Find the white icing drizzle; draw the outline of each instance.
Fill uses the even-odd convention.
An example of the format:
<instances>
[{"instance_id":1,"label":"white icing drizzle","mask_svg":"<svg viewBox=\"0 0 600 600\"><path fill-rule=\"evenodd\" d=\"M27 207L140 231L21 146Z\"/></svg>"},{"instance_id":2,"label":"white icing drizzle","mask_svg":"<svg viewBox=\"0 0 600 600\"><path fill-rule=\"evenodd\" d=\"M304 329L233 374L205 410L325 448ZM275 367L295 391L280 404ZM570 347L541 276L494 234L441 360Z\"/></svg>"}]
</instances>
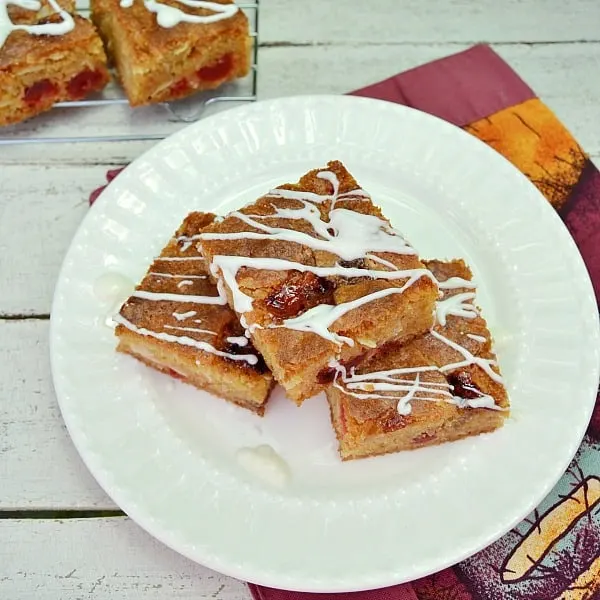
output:
<instances>
[{"instance_id":1,"label":"white icing drizzle","mask_svg":"<svg viewBox=\"0 0 600 600\"><path fill-rule=\"evenodd\" d=\"M447 316L451 315L470 319L475 318L478 314L477 308L469 301L475 298L475 293L459 293L441 300L436 303L436 318L438 323L442 326L446 325Z\"/></svg>"},{"instance_id":2,"label":"white icing drizzle","mask_svg":"<svg viewBox=\"0 0 600 600\"><path fill-rule=\"evenodd\" d=\"M178 321L183 321L188 319L196 315L197 313L198 312L192 310L184 313L174 312L173 311L172 316Z\"/></svg>"},{"instance_id":3,"label":"white icing drizzle","mask_svg":"<svg viewBox=\"0 0 600 600\"><path fill-rule=\"evenodd\" d=\"M328 181L332 185L333 191L331 197L334 203L337 201L339 192L339 181L337 177L334 172L328 171L322 171L317 174L317 178L319 178Z\"/></svg>"},{"instance_id":4,"label":"white icing drizzle","mask_svg":"<svg viewBox=\"0 0 600 600\"><path fill-rule=\"evenodd\" d=\"M431 272L426 269L383 271L336 266L332 267L317 267L279 259L267 258L252 258L232 256L215 256L210 269L220 269L222 276L232 293L234 308L237 312L242 314L252 310L252 298L241 292L236 280L236 275L239 269L244 266L259 269L278 271L294 270L304 272L310 272L318 276L369 277L389 280L408 279L401 287L388 288L364 296L353 301L335 305L319 305L292 319L285 320L282 325L273 325L268 327L283 327L312 332L336 343L354 343L348 338L342 338L329 331L328 327L347 312L377 299L388 295L402 293L416 281L424 276L436 281Z\"/></svg>"},{"instance_id":5,"label":"white icing drizzle","mask_svg":"<svg viewBox=\"0 0 600 600\"><path fill-rule=\"evenodd\" d=\"M486 338L485 337L473 334L467 333L466 336L467 337L472 340L482 343L484 343L486 342Z\"/></svg>"},{"instance_id":6,"label":"white icing drizzle","mask_svg":"<svg viewBox=\"0 0 600 600\"><path fill-rule=\"evenodd\" d=\"M175 257L169 256L171 257L158 257L154 260L171 262L196 261L205 261L204 257L200 256L180 257Z\"/></svg>"},{"instance_id":7,"label":"white icing drizzle","mask_svg":"<svg viewBox=\"0 0 600 600\"><path fill-rule=\"evenodd\" d=\"M300 191L277 188L269 191L265 196L266 197L278 198L292 200L307 200L312 202L321 203L332 199L332 196L328 195L321 195L311 192Z\"/></svg>"},{"instance_id":8,"label":"white icing drizzle","mask_svg":"<svg viewBox=\"0 0 600 600\"><path fill-rule=\"evenodd\" d=\"M176 239L177 243L181 244L180 245L180 252L184 252L189 249L192 245L193 241L193 236L191 237L185 236L181 236L177 238Z\"/></svg>"},{"instance_id":9,"label":"white icing drizzle","mask_svg":"<svg viewBox=\"0 0 600 600\"><path fill-rule=\"evenodd\" d=\"M157 24L164 28L171 28L182 22L201 24L207 24L229 18L235 15L239 9L235 4L224 4L201 0L178 0L179 3L191 8L211 10L213 14L205 15L196 15L187 13L175 7L160 3L156 0L144 0L144 5L147 10L156 14ZM120 5L123 8L130 8L133 4L135 0L121 0Z\"/></svg>"},{"instance_id":10,"label":"white icing drizzle","mask_svg":"<svg viewBox=\"0 0 600 600\"><path fill-rule=\"evenodd\" d=\"M303 313L297 317L285 320L282 326L286 328L301 331L315 333L323 338L339 345L345 343L350 346L354 346L354 340L343 336L340 336L329 330L330 326L341 317L350 311L380 298L395 294L401 293L414 282L410 280L400 288L388 288L367 295L352 301L335 305L322 304L314 307Z\"/></svg>"},{"instance_id":11,"label":"white icing drizzle","mask_svg":"<svg viewBox=\"0 0 600 600\"><path fill-rule=\"evenodd\" d=\"M365 190L358 188L344 193L338 196L339 188L339 182L335 173L328 171L323 171L317 174L317 177L327 180L332 184L333 190L333 194L329 194L321 195L316 193L278 188L271 190L264 196L292 200L307 200L312 202L321 203L329 200L336 201L343 198L350 197L357 197L370 199L370 195Z\"/></svg>"},{"instance_id":12,"label":"white icing drizzle","mask_svg":"<svg viewBox=\"0 0 600 600\"><path fill-rule=\"evenodd\" d=\"M13 5L22 8L26 10L37 11L41 10L42 4L37 0L0 0L0 50L11 33L18 30L25 31L32 35L41 36L41 35L56 36L63 35L73 30L75 26L74 18L58 4L56 0L48 0L48 2L56 14L60 16L62 21L29 25L12 23L8 13L8 5Z\"/></svg>"},{"instance_id":13,"label":"white icing drizzle","mask_svg":"<svg viewBox=\"0 0 600 600\"><path fill-rule=\"evenodd\" d=\"M459 277L452 277L442 282L438 281L438 285L441 290L458 289L458 288L475 289L477 286L473 281L464 279Z\"/></svg>"},{"instance_id":14,"label":"white icing drizzle","mask_svg":"<svg viewBox=\"0 0 600 600\"><path fill-rule=\"evenodd\" d=\"M445 365L439 369L443 372L451 371L468 366L473 364L479 366L491 379L500 384L504 383L501 376L490 367L498 365L496 361L489 359L480 358L475 356L462 346L444 336L435 330L431 330L430 333L433 337L447 345L461 354L465 360Z\"/></svg>"},{"instance_id":15,"label":"white icing drizzle","mask_svg":"<svg viewBox=\"0 0 600 600\"><path fill-rule=\"evenodd\" d=\"M294 318L285 320L282 325L269 325L270 328L281 327L314 333L338 345L355 343L350 338L339 336L329 330L334 322L353 309L392 294L400 294L423 276L436 280L428 269L398 270L394 264L372 253L381 252L408 255L415 255L415 251L400 234L392 229L388 222L377 217L342 208L335 208L335 202L342 197L369 197L363 189L356 189L339 196L339 182L334 172L321 170L316 176L329 182L334 190L331 194L324 195L294 190L276 189L269 192L266 197L291 199L300 202L300 208L284 208L272 205L274 212L270 215L250 215L237 211L230 214L255 230L235 233L202 233L194 238L202 240L240 240L244 239L263 240L277 240L295 243L338 256L342 262L365 258L386 266L390 271L344 267L338 264L332 267L317 267L275 258L259 258L215 255L210 266L211 272L219 281L223 280L231 292L234 308L241 316L242 325L247 329L258 327L252 324L249 328L244 315L252 310L253 299L241 291L237 283L237 273L242 267L275 271L291 271L310 272L318 276L359 277L392 280L407 280L402 286L374 292L356 300L336 305L319 305ZM318 238L301 231L267 225L264 219L300 219L309 223ZM321 203L327 200L332 200L328 223L323 221L319 209L314 203Z\"/></svg>"},{"instance_id":16,"label":"white icing drizzle","mask_svg":"<svg viewBox=\"0 0 600 600\"><path fill-rule=\"evenodd\" d=\"M188 275L174 274L158 272L149 272L148 275L164 278L180 279L203 280L208 277L204 275Z\"/></svg>"},{"instance_id":17,"label":"white icing drizzle","mask_svg":"<svg viewBox=\"0 0 600 600\"><path fill-rule=\"evenodd\" d=\"M164 328L167 329L182 331L191 332L204 333L210 335L218 335L214 332L209 330L198 328L186 327L174 326L166 324L168 325L164 325Z\"/></svg>"},{"instance_id":18,"label":"white icing drizzle","mask_svg":"<svg viewBox=\"0 0 600 600\"><path fill-rule=\"evenodd\" d=\"M244 347L248 345L248 339L244 336L232 336L226 338L228 343L231 343L237 345L241 347Z\"/></svg>"},{"instance_id":19,"label":"white icing drizzle","mask_svg":"<svg viewBox=\"0 0 600 600\"><path fill-rule=\"evenodd\" d=\"M208 343L196 340L187 336L178 336L162 332L155 332L144 328L138 327L126 319L122 315L118 314L114 318L115 322L138 334L155 338L161 340L195 348L219 356L233 360L246 362L251 365L257 364L258 360L257 356L252 354L240 355L232 354L218 350Z\"/></svg>"},{"instance_id":20,"label":"white icing drizzle","mask_svg":"<svg viewBox=\"0 0 600 600\"><path fill-rule=\"evenodd\" d=\"M227 300L219 296L206 296L166 293L153 292L142 290L136 290L131 296L152 301L162 301L185 302L202 304L221 305L225 305Z\"/></svg>"},{"instance_id":21,"label":"white icing drizzle","mask_svg":"<svg viewBox=\"0 0 600 600\"><path fill-rule=\"evenodd\" d=\"M192 285L193 285L193 281L189 279L186 279L182 280L177 283L177 287L180 288L186 287Z\"/></svg>"},{"instance_id":22,"label":"white icing drizzle","mask_svg":"<svg viewBox=\"0 0 600 600\"><path fill-rule=\"evenodd\" d=\"M498 365L496 361L475 356L465 348L433 329L429 332L435 339L445 344L463 356L464 360L439 367L434 365L400 368L357 374L352 367L349 374L344 366L335 359L329 363L336 370L333 385L347 395L360 399L377 399L390 401L396 399L398 393L404 393L397 401L397 412L402 415L409 415L412 410L411 402L415 400L448 402L460 408L483 408L502 411L506 409L497 405L493 396L479 392L479 396L475 398L463 398L452 393L452 387L449 383L431 382L421 380L421 374L427 372L438 372L442 374L472 365L480 367L493 381L502 384L502 377L491 368ZM479 313L477 307L470 302L476 297L471 291L450 296L436 303L436 313L437 321L443 328L446 324L446 317L451 314L463 318L475 318ZM476 288L473 282L456 277L437 283L440 289ZM467 333L466 337L484 343L485 337Z\"/></svg>"},{"instance_id":23,"label":"white icing drizzle","mask_svg":"<svg viewBox=\"0 0 600 600\"><path fill-rule=\"evenodd\" d=\"M412 410L411 401L418 400L437 402L441 401L453 404L460 408L487 408L493 410L505 410L495 404L495 400L491 395L483 394L476 398L468 399L452 394L452 386L447 383L430 382L421 380L420 374L426 372L444 371L445 367L439 368L432 365L426 366L402 368L366 373L357 375L352 368L349 375L344 367L335 361L330 364L337 370L333 385L347 395L360 399L369 399L394 400L395 396L385 394L385 392L396 394L400 392L405 392L397 401L397 410L400 415L409 415ZM407 379L406 375L414 375L414 379ZM341 378L342 384L338 383Z\"/></svg>"},{"instance_id":24,"label":"white icing drizzle","mask_svg":"<svg viewBox=\"0 0 600 600\"><path fill-rule=\"evenodd\" d=\"M256 354L235 354L219 350L209 343L205 341L196 340L188 335L174 335L165 330L186 333L203 334L211 336L217 336L216 332L205 328L181 325L163 324L163 331L159 332L140 327L126 319L121 313L114 317L113 322L121 325L138 334L151 337L168 342L189 346L214 355L237 361L243 361L251 365L256 365L259 359ZM219 292L218 296L206 296L172 293L162 293L143 290L135 290L131 296L146 300L153 301L187 302L208 305L217 305L224 306L228 303L225 295ZM190 275L159 272L148 272L152 276L176 280L178 289L193 284L194 280L206 279L208 275ZM191 319L198 314L195 309L184 312L173 311L171 314L175 321L181 323ZM170 257L158 257L158 260L174 261L205 260L200 256L184 257L172 256ZM248 345L248 340L244 337L243 342L237 343L240 347ZM196 318L193 323L202 325L202 319Z\"/></svg>"},{"instance_id":25,"label":"white icing drizzle","mask_svg":"<svg viewBox=\"0 0 600 600\"><path fill-rule=\"evenodd\" d=\"M357 189L346 192L338 196L337 200L342 199L348 197L357 197L366 199L370 199L370 195L365 190L358 188Z\"/></svg>"},{"instance_id":26,"label":"white icing drizzle","mask_svg":"<svg viewBox=\"0 0 600 600\"><path fill-rule=\"evenodd\" d=\"M363 214L346 209L332 209L329 214L329 222L322 221L319 212L314 205L304 201L302 208L294 209L277 208L272 215L260 216L259 219L272 218L302 219L308 221L320 238L314 237L304 232L277 227L272 227L260 222L254 215L247 215L235 210L231 215L248 225L264 232L213 233L199 234L199 239L210 240L239 240L243 239L287 241L307 246L314 250L321 250L334 254L347 261L363 258L377 258L372 255L373 252L386 252L413 256L417 252L396 232L391 229L387 223L375 216Z\"/></svg>"}]
</instances>

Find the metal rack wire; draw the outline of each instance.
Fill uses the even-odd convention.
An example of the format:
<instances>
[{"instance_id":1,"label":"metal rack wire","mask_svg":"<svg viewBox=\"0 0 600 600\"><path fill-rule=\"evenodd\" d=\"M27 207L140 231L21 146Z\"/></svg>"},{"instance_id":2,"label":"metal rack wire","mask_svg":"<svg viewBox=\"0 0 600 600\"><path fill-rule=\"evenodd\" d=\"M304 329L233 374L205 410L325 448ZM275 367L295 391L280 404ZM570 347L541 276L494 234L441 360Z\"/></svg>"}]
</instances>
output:
<instances>
[{"instance_id":1,"label":"metal rack wire","mask_svg":"<svg viewBox=\"0 0 600 600\"><path fill-rule=\"evenodd\" d=\"M183 125L198 121L210 107L228 103L252 102L257 99L258 39L259 0L244 3L237 3L238 7L247 13L251 24L251 36L254 42L251 72L248 77L250 89L246 90L233 86L225 86L209 92L201 92L187 99L174 102L162 103L158 105L163 109L164 121ZM169 131L115 134L109 135L52 135L52 121L41 129L50 130L49 135L36 133L38 128L32 125L36 119L27 122L10 126L0 130L0 146L29 144L52 143L138 141L164 139L175 130ZM57 103L50 112L49 119L55 118L61 112L115 106L127 107L128 101L120 87L113 86L112 95L110 90L94 98ZM89 7L80 7L77 11L86 17L89 12ZM132 115L137 109L128 109Z\"/></svg>"}]
</instances>

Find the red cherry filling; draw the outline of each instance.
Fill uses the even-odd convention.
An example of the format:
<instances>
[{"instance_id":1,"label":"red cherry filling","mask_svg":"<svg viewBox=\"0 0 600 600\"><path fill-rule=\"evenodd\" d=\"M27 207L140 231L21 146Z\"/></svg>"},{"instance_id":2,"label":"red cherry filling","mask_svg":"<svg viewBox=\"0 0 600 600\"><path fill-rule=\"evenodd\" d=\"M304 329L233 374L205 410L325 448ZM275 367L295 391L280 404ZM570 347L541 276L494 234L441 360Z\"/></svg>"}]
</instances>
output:
<instances>
[{"instance_id":1,"label":"red cherry filling","mask_svg":"<svg viewBox=\"0 0 600 600\"><path fill-rule=\"evenodd\" d=\"M104 80L103 74L99 71L87 69L72 77L67 86L67 90L70 97L75 100L83 98L102 84Z\"/></svg>"},{"instance_id":2,"label":"red cherry filling","mask_svg":"<svg viewBox=\"0 0 600 600\"><path fill-rule=\"evenodd\" d=\"M32 105L37 104L45 98L53 97L57 95L58 91L57 85L48 79L43 79L26 88L23 99L27 104Z\"/></svg>"},{"instance_id":3,"label":"red cherry filling","mask_svg":"<svg viewBox=\"0 0 600 600\"><path fill-rule=\"evenodd\" d=\"M171 96L182 96L191 92L192 88L188 80L184 78L180 80L175 83L169 88L169 92Z\"/></svg>"},{"instance_id":4,"label":"red cherry filling","mask_svg":"<svg viewBox=\"0 0 600 600\"><path fill-rule=\"evenodd\" d=\"M174 378L182 381L186 379L186 377L174 370L169 368L167 371L170 376Z\"/></svg>"},{"instance_id":5,"label":"red cherry filling","mask_svg":"<svg viewBox=\"0 0 600 600\"><path fill-rule=\"evenodd\" d=\"M200 80L207 82L214 82L228 77L233 70L234 65L233 56L230 54L226 54L214 63L210 65L203 67L197 71L197 75Z\"/></svg>"},{"instance_id":6,"label":"red cherry filling","mask_svg":"<svg viewBox=\"0 0 600 600\"><path fill-rule=\"evenodd\" d=\"M455 395L465 399L474 399L479 398L483 395L481 392L473 382L470 374L465 371L458 371L460 372L453 373L448 376L448 380L452 387Z\"/></svg>"},{"instance_id":7,"label":"red cherry filling","mask_svg":"<svg viewBox=\"0 0 600 600\"><path fill-rule=\"evenodd\" d=\"M416 444L422 444L430 442L436 439L436 435L431 433L425 432L423 432L411 440L413 441L412 442Z\"/></svg>"},{"instance_id":8,"label":"red cherry filling","mask_svg":"<svg viewBox=\"0 0 600 600\"><path fill-rule=\"evenodd\" d=\"M291 318L321 303L333 304L333 297L334 285L326 279L317 276L310 272L294 272L287 279L281 288L266 298L265 302L267 309L273 316L281 318Z\"/></svg>"},{"instance_id":9,"label":"red cherry filling","mask_svg":"<svg viewBox=\"0 0 600 600\"><path fill-rule=\"evenodd\" d=\"M340 401L339 406L339 424L342 436L347 434L348 429L346 419L346 411L344 403Z\"/></svg>"}]
</instances>

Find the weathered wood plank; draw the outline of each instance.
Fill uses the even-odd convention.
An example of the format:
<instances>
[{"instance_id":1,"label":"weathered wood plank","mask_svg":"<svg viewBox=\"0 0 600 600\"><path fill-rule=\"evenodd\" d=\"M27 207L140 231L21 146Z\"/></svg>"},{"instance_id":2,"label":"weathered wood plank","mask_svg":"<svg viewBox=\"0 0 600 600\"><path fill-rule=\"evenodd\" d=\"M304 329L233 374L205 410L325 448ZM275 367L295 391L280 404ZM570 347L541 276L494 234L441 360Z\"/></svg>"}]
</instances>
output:
<instances>
[{"instance_id":1,"label":"weathered wood plank","mask_svg":"<svg viewBox=\"0 0 600 600\"><path fill-rule=\"evenodd\" d=\"M269 47L260 49L258 91L259 98L311 93L343 93L466 48L469 44L337 45L294 47ZM600 79L589 75L600 71L600 42L591 43L494 45L496 49L556 112L572 130L589 152L600 155L600 138L595 134L598 114L597 99L600 95ZM152 146L156 142L121 142L97 144L26 146L0 146L0 164L50 164L55 165L76 164L124 164ZM109 131L121 131L126 128L134 132L157 131L157 119L165 119L154 112L132 112L125 106L79 113L76 123L80 135L96 135ZM72 123L64 111L46 116L39 132L48 134L73 131ZM34 121L27 127L39 127ZM175 129L167 124L168 131Z\"/></svg>"},{"instance_id":2,"label":"weathered wood plank","mask_svg":"<svg viewBox=\"0 0 600 600\"><path fill-rule=\"evenodd\" d=\"M399 44L448 42L471 43L480 41L495 42L528 42L600 40L600 4L594 0L581 0L565 2L550 0L525 1L517 0L466 2L462 0L447 0L443 2L425 2L421 0L379 0L375 2L358 2L354 0L338 0L328 3L321 0L261 0L261 15L260 30L262 42L304 43L309 42L336 44L395 43Z\"/></svg>"},{"instance_id":3,"label":"weathered wood plank","mask_svg":"<svg viewBox=\"0 0 600 600\"><path fill-rule=\"evenodd\" d=\"M49 321L29 320L25 321L0 321L0 479L2 483L0 495L0 510L59 509L115 509L115 505L104 493L87 470L73 445L63 422L53 389L49 361L48 337ZM0 560L0 574L4 561Z\"/></svg>"},{"instance_id":4,"label":"weathered wood plank","mask_svg":"<svg viewBox=\"0 0 600 600\"><path fill-rule=\"evenodd\" d=\"M250 594L244 583L221 575L188 560L153 539L126 517L107 519L29 520L0 520L0 597L4 599L35 600L110 600L125 598L132 600L147 600L182 599L250 600Z\"/></svg>"},{"instance_id":5,"label":"weathered wood plank","mask_svg":"<svg viewBox=\"0 0 600 600\"><path fill-rule=\"evenodd\" d=\"M87 199L91 190L104 182L105 167L85 167L3 166L0 170L0 275L1 282L0 301L0 314L34 314L49 313L54 287L63 257L75 231L88 209Z\"/></svg>"}]
</instances>

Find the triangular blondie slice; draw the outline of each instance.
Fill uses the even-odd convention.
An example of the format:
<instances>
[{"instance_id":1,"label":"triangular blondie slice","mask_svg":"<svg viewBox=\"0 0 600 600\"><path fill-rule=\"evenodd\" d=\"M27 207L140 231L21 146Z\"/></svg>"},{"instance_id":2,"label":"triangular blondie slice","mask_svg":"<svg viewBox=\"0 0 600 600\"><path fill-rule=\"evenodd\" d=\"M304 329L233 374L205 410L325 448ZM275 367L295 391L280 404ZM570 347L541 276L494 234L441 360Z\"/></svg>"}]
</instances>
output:
<instances>
[{"instance_id":1,"label":"triangular blondie slice","mask_svg":"<svg viewBox=\"0 0 600 600\"><path fill-rule=\"evenodd\" d=\"M245 335L236 315L227 305L208 275L206 263L191 240L214 221L214 215L195 212L188 215L174 236L151 266L142 281L114 319L117 323L116 334L119 339L118 350L133 356L147 365L262 415L273 384L273 379L262 358Z\"/></svg>"},{"instance_id":2,"label":"triangular blondie slice","mask_svg":"<svg viewBox=\"0 0 600 600\"><path fill-rule=\"evenodd\" d=\"M428 330L433 325L433 313L438 291L435 279L400 233L395 230L341 162L333 161L323 168L310 171L295 184L287 184L270 191L255 202L214 223L198 236L203 254L209 262L211 271L225 291L229 301L277 380L285 389L288 396L298 404L325 388L332 379L331 362L353 359L391 340L405 341Z\"/></svg>"}]
</instances>

